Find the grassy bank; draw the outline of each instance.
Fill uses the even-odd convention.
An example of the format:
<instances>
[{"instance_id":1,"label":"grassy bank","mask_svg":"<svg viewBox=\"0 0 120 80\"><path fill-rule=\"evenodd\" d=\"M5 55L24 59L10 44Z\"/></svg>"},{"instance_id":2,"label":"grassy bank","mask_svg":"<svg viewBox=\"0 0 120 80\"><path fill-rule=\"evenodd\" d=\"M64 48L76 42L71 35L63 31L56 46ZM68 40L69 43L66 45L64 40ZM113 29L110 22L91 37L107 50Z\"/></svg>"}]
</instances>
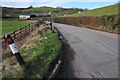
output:
<instances>
[{"instance_id":1,"label":"grassy bank","mask_svg":"<svg viewBox=\"0 0 120 80\"><path fill-rule=\"evenodd\" d=\"M57 33L53 33L51 32L53 31L49 30L49 26L43 26L45 27L40 27L36 29L37 30L33 32L30 36L31 36L27 42L25 42L25 44L21 47L20 52L23 57L24 61L25 61L26 65L24 68L20 66L19 65L16 60L15 57L9 58L4 60L3 63L3 69L4 67L3 73L3 77L6 78L38 78L42 79L43 78L45 74L47 74L50 64L54 59L55 61L55 59L59 53L61 48L61 44L59 40L58 39Z\"/></svg>"},{"instance_id":2,"label":"grassy bank","mask_svg":"<svg viewBox=\"0 0 120 80\"><path fill-rule=\"evenodd\" d=\"M2 22L2 35L12 32L25 26L26 24L27 26L30 22L17 21L0 21L1 22Z\"/></svg>"},{"instance_id":3,"label":"grassy bank","mask_svg":"<svg viewBox=\"0 0 120 80\"><path fill-rule=\"evenodd\" d=\"M98 8L91 10L86 11L79 13L77 13L70 15L63 16L66 17L79 16L96 16L109 15L113 15L120 14L119 12L118 14L118 7L120 7L120 4L114 4L116 5L105 6L107 7Z\"/></svg>"}]
</instances>

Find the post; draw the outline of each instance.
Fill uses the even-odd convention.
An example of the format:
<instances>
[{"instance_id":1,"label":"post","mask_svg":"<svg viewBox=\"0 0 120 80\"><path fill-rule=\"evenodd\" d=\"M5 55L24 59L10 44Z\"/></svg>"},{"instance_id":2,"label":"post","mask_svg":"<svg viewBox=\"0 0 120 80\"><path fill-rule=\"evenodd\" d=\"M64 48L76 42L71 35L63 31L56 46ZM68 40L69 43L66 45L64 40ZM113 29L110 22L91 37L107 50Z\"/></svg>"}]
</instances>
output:
<instances>
[{"instance_id":1,"label":"post","mask_svg":"<svg viewBox=\"0 0 120 80\"><path fill-rule=\"evenodd\" d=\"M6 39L4 34L3 38L6 44Z\"/></svg>"},{"instance_id":2,"label":"post","mask_svg":"<svg viewBox=\"0 0 120 80\"><path fill-rule=\"evenodd\" d=\"M55 32L52 27L52 22L48 23L50 24L52 32L55 33Z\"/></svg>"},{"instance_id":3,"label":"post","mask_svg":"<svg viewBox=\"0 0 120 80\"><path fill-rule=\"evenodd\" d=\"M52 22L50 22L51 29L52 31Z\"/></svg>"},{"instance_id":4,"label":"post","mask_svg":"<svg viewBox=\"0 0 120 80\"><path fill-rule=\"evenodd\" d=\"M31 27L29 23L29 29L30 31L30 27Z\"/></svg>"},{"instance_id":5,"label":"post","mask_svg":"<svg viewBox=\"0 0 120 80\"><path fill-rule=\"evenodd\" d=\"M22 57L19 52L17 48L16 49L16 44L14 42L12 38L8 33L7 35L5 35L6 40L9 45L10 48L13 54L16 58L18 62L20 65L24 65L25 64Z\"/></svg>"},{"instance_id":6,"label":"post","mask_svg":"<svg viewBox=\"0 0 120 80\"><path fill-rule=\"evenodd\" d=\"M16 38L16 34L15 33L16 31L14 31L14 40Z\"/></svg>"},{"instance_id":7,"label":"post","mask_svg":"<svg viewBox=\"0 0 120 80\"><path fill-rule=\"evenodd\" d=\"M20 36L22 33L22 28L20 28Z\"/></svg>"}]
</instances>

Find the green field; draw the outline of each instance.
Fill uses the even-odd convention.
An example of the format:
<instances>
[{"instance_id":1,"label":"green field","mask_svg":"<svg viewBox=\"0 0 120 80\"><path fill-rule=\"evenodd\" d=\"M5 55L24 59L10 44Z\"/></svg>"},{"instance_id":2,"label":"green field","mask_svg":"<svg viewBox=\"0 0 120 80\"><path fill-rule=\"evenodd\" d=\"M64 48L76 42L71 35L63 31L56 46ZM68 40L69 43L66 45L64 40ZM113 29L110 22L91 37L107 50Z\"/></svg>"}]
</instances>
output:
<instances>
[{"instance_id":1,"label":"green field","mask_svg":"<svg viewBox=\"0 0 120 80\"><path fill-rule=\"evenodd\" d=\"M12 32L25 26L26 24L27 26L30 22L16 21L1 21L2 23L2 35L4 35L8 33Z\"/></svg>"},{"instance_id":2,"label":"green field","mask_svg":"<svg viewBox=\"0 0 120 80\"><path fill-rule=\"evenodd\" d=\"M118 6L120 6L120 4L115 4L117 5L112 5L100 8L97 8L92 10L86 11L80 13L76 13L71 15L63 16L64 17L78 16L98 16L107 15L111 15L120 14L119 12L118 14Z\"/></svg>"}]
</instances>

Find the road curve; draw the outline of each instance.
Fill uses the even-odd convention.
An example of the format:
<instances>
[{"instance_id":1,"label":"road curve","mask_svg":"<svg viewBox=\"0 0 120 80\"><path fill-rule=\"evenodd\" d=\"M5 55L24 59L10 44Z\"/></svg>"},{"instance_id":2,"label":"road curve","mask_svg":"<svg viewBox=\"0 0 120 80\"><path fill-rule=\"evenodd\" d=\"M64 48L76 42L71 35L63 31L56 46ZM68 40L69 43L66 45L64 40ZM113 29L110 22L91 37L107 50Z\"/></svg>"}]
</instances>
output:
<instances>
[{"instance_id":1,"label":"road curve","mask_svg":"<svg viewBox=\"0 0 120 80\"><path fill-rule=\"evenodd\" d=\"M67 40L69 45L73 49L75 53L74 54L74 60L67 60L72 62L70 62L70 65L72 65L72 67L70 69L68 65L67 68L66 67L68 73L67 74L68 78L75 78L70 74L75 74L73 75L77 78L118 78L118 35L116 34L109 33L95 30L79 27L77 27L69 25L61 24L57 23L53 23L53 26L58 29ZM71 73L71 69L73 70Z\"/></svg>"}]
</instances>

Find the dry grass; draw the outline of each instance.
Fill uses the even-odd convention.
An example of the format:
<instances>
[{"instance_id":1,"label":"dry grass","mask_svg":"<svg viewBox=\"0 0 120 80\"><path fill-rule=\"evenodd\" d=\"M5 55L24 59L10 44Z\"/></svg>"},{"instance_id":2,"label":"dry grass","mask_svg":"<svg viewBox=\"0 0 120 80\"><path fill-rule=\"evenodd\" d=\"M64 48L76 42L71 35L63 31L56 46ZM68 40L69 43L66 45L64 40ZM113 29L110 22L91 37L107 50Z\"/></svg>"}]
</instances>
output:
<instances>
[{"instance_id":1,"label":"dry grass","mask_svg":"<svg viewBox=\"0 0 120 80\"><path fill-rule=\"evenodd\" d=\"M52 32L48 27L44 26L42 27L40 27L36 29L37 30L33 32L30 36L31 36L24 44L20 49L20 52L26 64L24 67L21 67L16 60L14 56L3 60L2 69L3 74L2 74L4 78L38 78L42 79L47 72L49 68L50 64L54 59L55 61L55 59L59 52L61 47L61 45L58 39L58 37L56 33L52 33Z\"/></svg>"}]
</instances>

